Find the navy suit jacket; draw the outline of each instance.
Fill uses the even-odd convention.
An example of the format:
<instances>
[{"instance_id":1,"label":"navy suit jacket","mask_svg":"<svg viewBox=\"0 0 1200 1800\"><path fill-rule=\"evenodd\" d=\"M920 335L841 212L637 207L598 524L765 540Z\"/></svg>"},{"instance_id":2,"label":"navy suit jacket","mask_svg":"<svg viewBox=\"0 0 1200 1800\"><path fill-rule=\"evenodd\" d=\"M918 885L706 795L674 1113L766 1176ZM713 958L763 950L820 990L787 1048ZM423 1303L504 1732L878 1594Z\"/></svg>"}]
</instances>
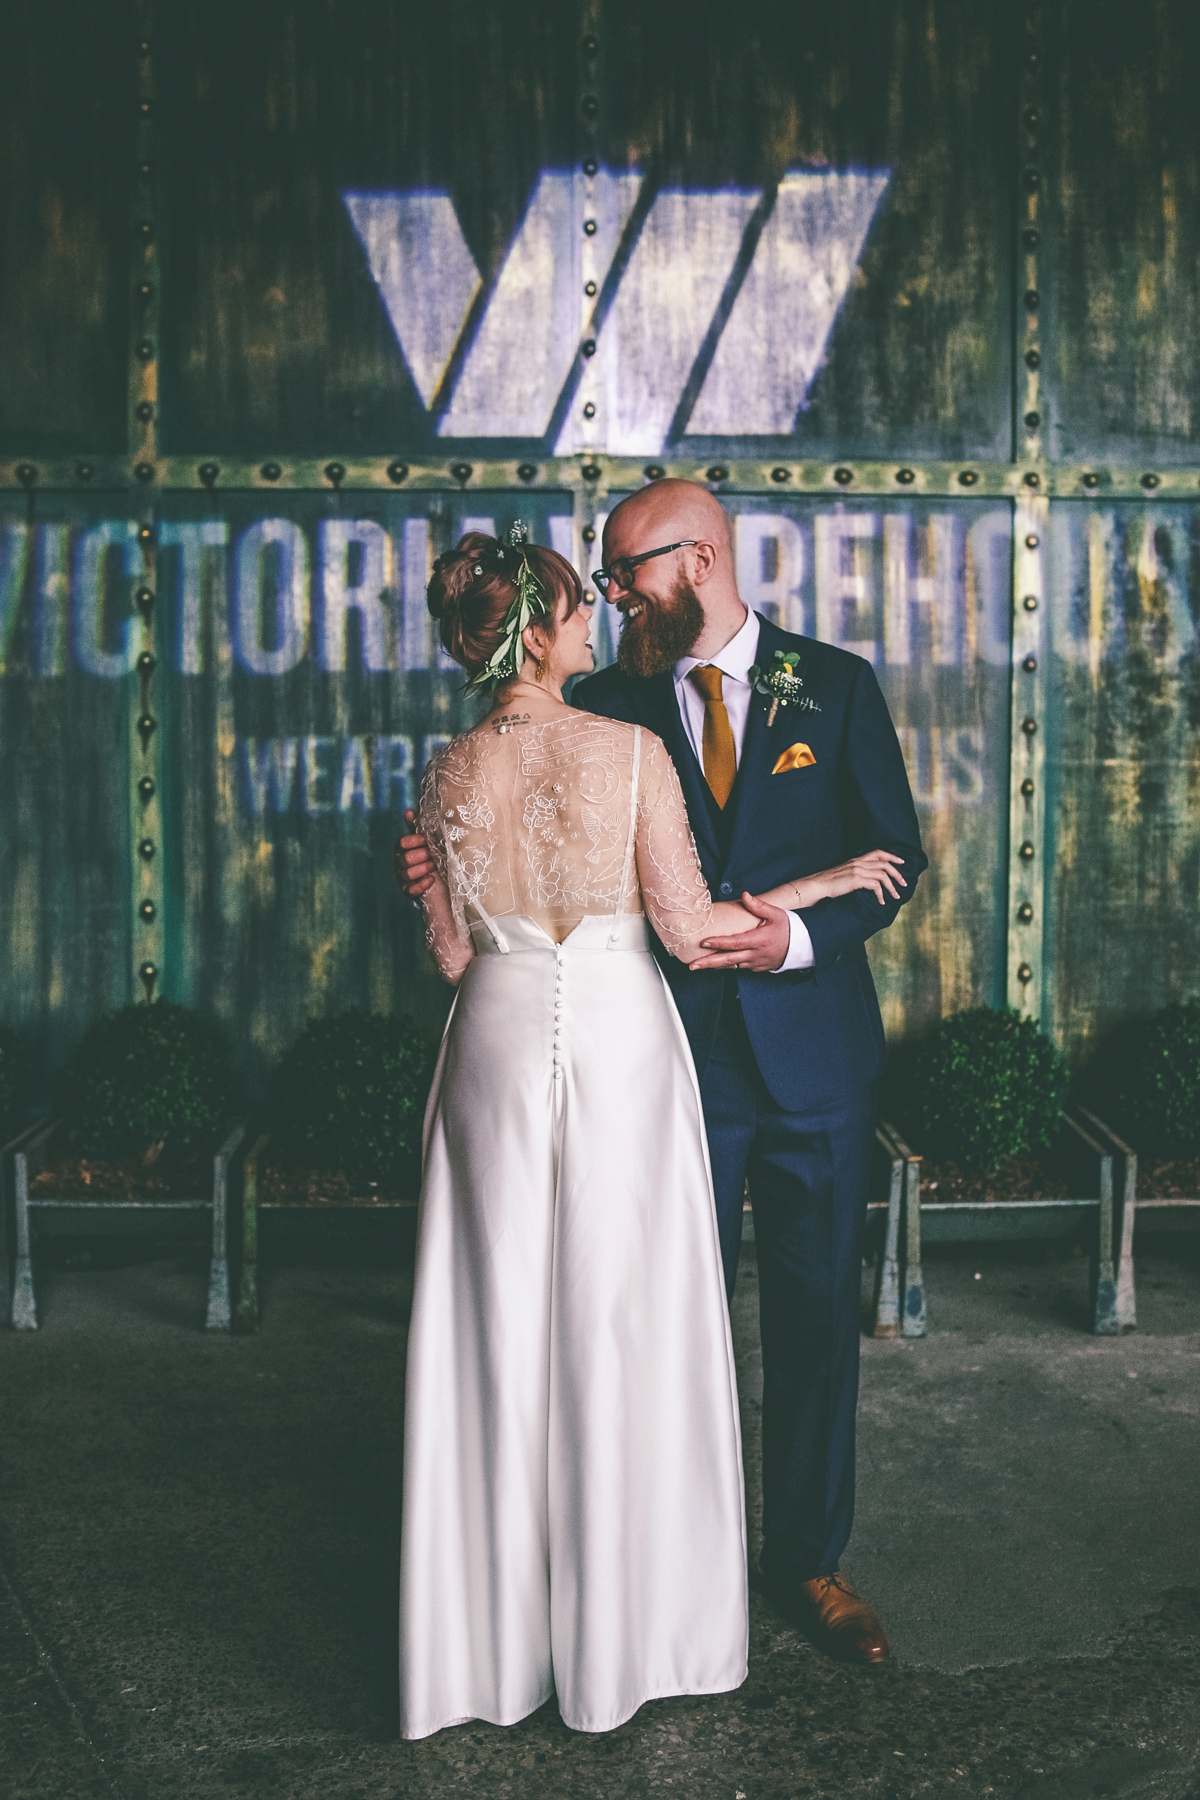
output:
<instances>
[{"instance_id":1,"label":"navy suit jacket","mask_svg":"<svg viewBox=\"0 0 1200 1800\"><path fill-rule=\"evenodd\" d=\"M821 708L814 713L780 705L773 726L767 727L769 700L753 694L735 786L725 809L718 809L679 715L672 672L648 679L634 678L613 665L575 684L573 704L600 715L642 725L662 737L678 770L704 874L714 899L734 899L840 863L878 847L901 855L907 901L927 864L900 745L874 672L865 660L844 650L782 630L760 615L759 663L766 666L776 650L799 651L806 691ZM882 1021L865 951L865 939L892 922L902 903L862 890L800 910L816 956L813 969L775 973L692 971L656 947L687 1033L698 1073L703 1076L716 1034L724 985L734 979L759 1070L776 1104L792 1112L823 1108L879 1078L884 1052ZM816 762L776 775L771 770L782 752L797 741L808 743Z\"/></svg>"}]
</instances>

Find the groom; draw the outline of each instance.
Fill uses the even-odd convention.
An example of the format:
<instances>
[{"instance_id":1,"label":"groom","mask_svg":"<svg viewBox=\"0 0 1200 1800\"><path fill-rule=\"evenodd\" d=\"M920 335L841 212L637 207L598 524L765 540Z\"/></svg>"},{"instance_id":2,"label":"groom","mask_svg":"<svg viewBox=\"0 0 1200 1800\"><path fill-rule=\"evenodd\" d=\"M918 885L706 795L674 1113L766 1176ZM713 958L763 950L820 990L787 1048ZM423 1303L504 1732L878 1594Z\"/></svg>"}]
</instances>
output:
<instances>
[{"instance_id":1,"label":"groom","mask_svg":"<svg viewBox=\"0 0 1200 1800\"><path fill-rule=\"evenodd\" d=\"M745 607L737 591L728 519L708 489L686 481L660 480L620 502L607 520L597 584L624 617L617 664L577 683L572 699L590 712L646 726L663 738L679 773L700 858L714 899L741 898L763 923L741 937L715 940L698 970L659 955L689 1039L702 1093L727 1289L733 1295L747 1180L754 1213L763 1355L763 1572L822 1647L849 1660L878 1664L890 1654L880 1620L837 1572L853 1519L861 1260L884 1033L863 943L895 918L900 902L861 890L791 914L759 902L752 895L875 848L895 852L908 899L926 863L899 743L871 667L856 655L782 630ZM777 707L750 685L751 664L767 672L787 652L798 652L803 694L820 710L803 710L796 698ZM410 885L430 870L422 839L409 837L398 846Z\"/></svg>"}]
</instances>

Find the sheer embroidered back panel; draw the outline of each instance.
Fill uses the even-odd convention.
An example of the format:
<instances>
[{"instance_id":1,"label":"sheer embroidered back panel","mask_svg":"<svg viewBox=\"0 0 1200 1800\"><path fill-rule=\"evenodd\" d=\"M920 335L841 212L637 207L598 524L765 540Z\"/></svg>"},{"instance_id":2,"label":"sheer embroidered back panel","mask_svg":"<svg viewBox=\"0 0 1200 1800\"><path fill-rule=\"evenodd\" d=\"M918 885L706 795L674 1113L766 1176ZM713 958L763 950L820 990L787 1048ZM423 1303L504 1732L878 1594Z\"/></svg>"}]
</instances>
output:
<instances>
[{"instance_id":1,"label":"sheer embroidered back panel","mask_svg":"<svg viewBox=\"0 0 1200 1800\"><path fill-rule=\"evenodd\" d=\"M584 916L645 912L667 950L684 961L697 956L712 919L712 901L701 870L677 774L661 739L644 729L575 712L551 723L514 723L510 731L476 730L454 740L431 759L422 784L420 824L450 894L458 942L430 941L441 968L451 977L462 969L470 922L519 914L533 920L556 942L562 942Z\"/></svg>"}]
</instances>

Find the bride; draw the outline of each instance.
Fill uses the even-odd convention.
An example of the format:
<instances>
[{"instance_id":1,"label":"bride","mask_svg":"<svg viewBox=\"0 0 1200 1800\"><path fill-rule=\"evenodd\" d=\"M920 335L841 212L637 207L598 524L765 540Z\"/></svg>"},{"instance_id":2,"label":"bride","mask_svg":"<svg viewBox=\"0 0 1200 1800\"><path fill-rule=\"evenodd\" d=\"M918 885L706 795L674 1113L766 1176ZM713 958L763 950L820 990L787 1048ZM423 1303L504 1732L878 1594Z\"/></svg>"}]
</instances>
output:
<instances>
[{"instance_id":1,"label":"bride","mask_svg":"<svg viewBox=\"0 0 1200 1800\"><path fill-rule=\"evenodd\" d=\"M495 699L488 717L435 755L423 780L420 821L438 872L421 893L429 940L443 977L457 988L428 1103L406 1390L400 1601L401 1730L412 1739L473 1718L511 1725L556 1696L564 1723L582 1731L611 1730L653 1697L730 1691L747 1676L747 1556L735 1372L699 1092L683 1028L650 948L650 925L671 956L697 961L706 938L752 927L741 905L712 902L697 859L678 779L661 740L646 730L573 710L562 698L563 681L594 666L579 578L554 551L518 542L517 528L506 543L472 532L437 563L428 596L445 647ZM764 896L793 907L884 880L888 858L879 853Z\"/></svg>"}]
</instances>

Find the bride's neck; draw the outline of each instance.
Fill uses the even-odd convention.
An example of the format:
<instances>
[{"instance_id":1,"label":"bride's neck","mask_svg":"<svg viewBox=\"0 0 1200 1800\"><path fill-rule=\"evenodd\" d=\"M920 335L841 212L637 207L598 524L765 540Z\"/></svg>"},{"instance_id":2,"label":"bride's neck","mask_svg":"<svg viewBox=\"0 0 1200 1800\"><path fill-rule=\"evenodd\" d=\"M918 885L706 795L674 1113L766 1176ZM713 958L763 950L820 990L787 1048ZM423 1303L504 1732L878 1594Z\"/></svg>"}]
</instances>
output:
<instances>
[{"instance_id":1,"label":"bride's neck","mask_svg":"<svg viewBox=\"0 0 1200 1800\"><path fill-rule=\"evenodd\" d=\"M497 689L494 698L494 710L504 710L534 702L544 702L555 711L566 706L560 684L547 672L542 682L538 683L521 675Z\"/></svg>"}]
</instances>

